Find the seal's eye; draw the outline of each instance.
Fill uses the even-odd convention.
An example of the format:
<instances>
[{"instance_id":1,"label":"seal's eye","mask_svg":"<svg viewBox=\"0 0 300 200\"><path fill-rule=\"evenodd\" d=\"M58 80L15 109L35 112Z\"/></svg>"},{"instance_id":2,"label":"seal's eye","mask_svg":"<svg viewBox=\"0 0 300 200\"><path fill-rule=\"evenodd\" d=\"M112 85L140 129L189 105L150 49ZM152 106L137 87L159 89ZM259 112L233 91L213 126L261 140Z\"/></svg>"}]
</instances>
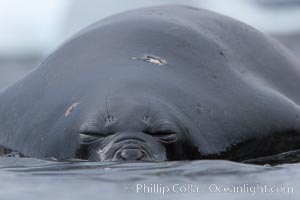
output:
<instances>
[{"instance_id":1,"label":"seal's eye","mask_svg":"<svg viewBox=\"0 0 300 200\"><path fill-rule=\"evenodd\" d=\"M85 144L97 141L98 139L99 141L99 138L85 133L81 133L79 134L80 142L84 144Z\"/></svg>"},{"instance_id":2,"label":"seal's eye","mask_svg":"<svg viewBox=\"0 0 300 200\"><path fill-rule=\"evenodd\" d=\"M88 132L83 132L79 133L79 136L81 144L88 144L103 140L105 138L113 134L114 133L110 134L103 134Z\"/></svg>"},{"instance_id":3,"label":"seal's eye","mask_svg":"<svg viewBox=\"0 0 300 200\"><path fill-rule=\"evenodd\" d=\"M82 124L80 128L79 135L80 143L83 144L89 144L95 142L100 141L109 136L115 133L114 129L111 128L109 129L105 127L105 129L99 127L99 123L97 121L93 121L91 120Z\"/></svg>"},{"instance_id":4,"label":"seal's eye","mask_svg":"<svg viewBox=\"0 0 300 200\"><path fill-rule=\"evenodd\" d=\"M172 130L159 130L155 131L143 131L143 132L156 138L161 142L164 143L168 144L173 143L177 141L178 137L176 132Z\"/></svg>"},{"instance_id":5,"label":"seal's eye","mask_svg":"<svg viewBox=\"0 0 300 200\"><path fill-rule=\"evenodd\" d=\"M168 144L176 142L178 138L178 132L176 126L173 125L173 124L166 120L160 120L156 122L145 132L145 133L150 135L158 139L160 142Z\"/></svg>"},{"instance_id":6,"label":"seal's eye","mask_svg":"<svg viewBox=\"0 0 300 200\"><path fill-rule=\"evenodd\" d=\"M151 135L156 138L161 142L168 144L176 142L178 138L177 135L177 133L171 130L163 130L165 131L160 131L152 132Z\"/></svg>"}]
</instances>

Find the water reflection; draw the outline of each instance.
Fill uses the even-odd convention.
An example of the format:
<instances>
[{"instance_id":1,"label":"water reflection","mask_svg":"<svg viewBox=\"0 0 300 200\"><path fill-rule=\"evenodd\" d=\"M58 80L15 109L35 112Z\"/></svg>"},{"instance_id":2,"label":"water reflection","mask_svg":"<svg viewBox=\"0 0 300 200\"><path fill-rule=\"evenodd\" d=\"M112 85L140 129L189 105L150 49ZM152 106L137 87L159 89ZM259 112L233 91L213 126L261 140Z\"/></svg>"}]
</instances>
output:
<instances>
[{"instance_id":1,"label":"water reflection","mask_svg":"<svg viewBox=\"0 0 300 200\"><path fill-rule=\"evenodd\" d=\"M26 158L0 158L0 185L1 189L6 189L0 191L0 197L10 196L13 199L21 198L34 200L40 198L42 194L45 199L53 199L59 197L57 196L75 200L85 198L102 199L109 198L154 199L152 198L175 199L224 199L228 198L233 199L254 199L275 199L297 199L299 192L300 164L295 164L283 165L275 167L251 165L218 160L212 161L203 160L199 161L152 163L112 163L90 162L59 162ZM278 187L283 191L263 191L263 189L269 189L275 186ZM235 192L231 191L222 191L227 188L239 190ZM166 188L170 189L166 193ZM165 191L163 195L163 188Z\"/></svg>"}]
</instances>

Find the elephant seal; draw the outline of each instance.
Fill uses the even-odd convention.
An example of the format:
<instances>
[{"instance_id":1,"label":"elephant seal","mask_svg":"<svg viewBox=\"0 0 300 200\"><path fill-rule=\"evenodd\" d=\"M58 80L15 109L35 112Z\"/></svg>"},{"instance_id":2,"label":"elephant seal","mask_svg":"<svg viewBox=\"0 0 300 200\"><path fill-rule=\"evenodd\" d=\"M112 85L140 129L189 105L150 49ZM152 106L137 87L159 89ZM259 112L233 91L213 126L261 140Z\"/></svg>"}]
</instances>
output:
<instances>
[{"instance_id":1,"label":"elephant seal","mask_svg":"<svg viewBox=\"0 0 300 200\"><path fill-rule=\"evenodd\" d=\"M249 26L230 18L210 11L184 6L160 6L134 10L119 14L98 22L78 33L51 54L36 70L1 93L0 98L0 144L28 156L40 158L54 157L58 159L78 158L95 161L156 161L218 158L240 161L291 151L300 148L300 106L300 69L296 59L286 50L271 38Z\"/></svg>"}]
</instances>

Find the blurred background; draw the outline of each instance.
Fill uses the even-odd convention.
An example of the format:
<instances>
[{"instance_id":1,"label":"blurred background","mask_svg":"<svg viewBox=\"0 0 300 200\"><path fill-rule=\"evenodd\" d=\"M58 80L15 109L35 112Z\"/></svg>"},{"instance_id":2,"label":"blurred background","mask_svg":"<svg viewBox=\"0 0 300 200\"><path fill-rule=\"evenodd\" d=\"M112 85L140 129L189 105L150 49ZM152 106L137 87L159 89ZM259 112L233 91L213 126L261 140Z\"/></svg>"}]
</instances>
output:
<instances>
[{"instance_id":1,"label":"blurred background","mask_svg":"<svg viewBox=\"0 0 300 200\"><path fill-rule=\"evenodd\" d=\"M0 90L19 79L28 73L40 63L51 52L61 44L65 40L81 29L100 19L116 13L135 8L154 5L169 4L182 4L209 9L235 18L248 24L264 32L268 33L281 42L287 47L300 59L300 0L180 0L87 0L0 0Z\"/></svg>"}]
</instances>

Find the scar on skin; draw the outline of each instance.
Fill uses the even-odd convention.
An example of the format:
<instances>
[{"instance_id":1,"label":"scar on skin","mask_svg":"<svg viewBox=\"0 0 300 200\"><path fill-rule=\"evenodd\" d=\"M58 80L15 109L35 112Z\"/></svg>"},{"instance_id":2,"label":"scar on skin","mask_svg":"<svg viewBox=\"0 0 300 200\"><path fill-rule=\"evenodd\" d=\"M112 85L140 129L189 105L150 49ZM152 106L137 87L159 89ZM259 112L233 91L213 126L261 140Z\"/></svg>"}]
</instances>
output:
<instances>
[{"instance_id":1,"label":"scar on skin","mask_svg":"<svg viewBox=\"0 0 300 200\"><path fill-rule=\"evenodd\" d=\"M71 114L80 103L76 103L78 102L74 103L66 110L66 111L64 116L67 117Z\"/></svg>"},{"instance_id":2,"label":"scar on skin","mask_svg":"<svg viewBox=\"0 0 300 200\"><path fill-rule=\"evenodd\" d=\"M146 55L142 58L139 58L133 57L132 60L140 60L154 64L159 65L164 65L168 63L164 60L156 56L150 55Z\"/></svg>"}]
</instances>

